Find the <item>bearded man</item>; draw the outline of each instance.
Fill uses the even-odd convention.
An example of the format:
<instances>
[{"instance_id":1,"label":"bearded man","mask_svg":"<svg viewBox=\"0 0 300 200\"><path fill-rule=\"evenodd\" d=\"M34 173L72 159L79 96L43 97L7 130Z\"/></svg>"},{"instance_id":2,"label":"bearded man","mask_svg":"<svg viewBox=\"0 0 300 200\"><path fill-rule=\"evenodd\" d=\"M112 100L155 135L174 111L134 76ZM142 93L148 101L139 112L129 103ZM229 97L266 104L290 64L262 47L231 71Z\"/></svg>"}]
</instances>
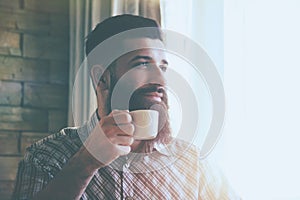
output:
<instances>
[{"instance_id":1,"label":"bearded man","mask_svg":"<svg viewBox=\"0 0 300 200\"><path fill-rule=\"evenodd\" d=\"M155 199L236 199L222 175L211 169L205 160L199 160L199 150L192 145L172 137L172 133L169 123L165 73L168 69L168 61L163 50L163 41L160 28L156 22L150 19L131 15L122 15L109 18L99 24L89 35L86 42L86 52L89 63L91 75L97 98L97 109L89 121L79 128L66 128L57 133L37 142L28 148L24 159L20 162L13 199ZM135 126L130 112L136 110L156 110L159 114L159 130L157 135L154 139L146 140L138 140L134 138ZM108 51L118 48L129 49L133 46L140 47L133 51L128 52L115 59L107 65L96 63L107 53L96 50L99 45L104 43L109 38L125 31L135 30L146 27L146 31L130 34L118 41L117 46L109 46ZM120 92L114 96L115 90Z\"/></svg>"}]
</instances>

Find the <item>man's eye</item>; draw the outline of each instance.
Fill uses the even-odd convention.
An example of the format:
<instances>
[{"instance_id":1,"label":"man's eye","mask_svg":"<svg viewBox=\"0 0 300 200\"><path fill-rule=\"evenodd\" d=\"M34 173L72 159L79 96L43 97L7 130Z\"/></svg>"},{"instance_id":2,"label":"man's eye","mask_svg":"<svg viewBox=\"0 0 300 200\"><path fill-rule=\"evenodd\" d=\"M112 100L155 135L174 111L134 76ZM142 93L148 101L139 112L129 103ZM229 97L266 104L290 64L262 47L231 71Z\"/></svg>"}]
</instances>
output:
<instances>
[{"instance_id":1,"label":"man's eye","mask_svg":"<svg viewBox=\"0 0 300 200\"><path fill-rule=\"evenodd\" d=\"M149 62L141 62L134 64L133 67L148 67L149 66Z\"/></svg>"},{"instance_id":2,"label":"man's eye","mask_svg":"<svg viewBox=\"0 0 300 200\"><path fill-rule=\"evenodd\" d=\"M160 67L163 72L166 72L167 70L167 65L161 65Z\"/></svg>"}]
</instances>

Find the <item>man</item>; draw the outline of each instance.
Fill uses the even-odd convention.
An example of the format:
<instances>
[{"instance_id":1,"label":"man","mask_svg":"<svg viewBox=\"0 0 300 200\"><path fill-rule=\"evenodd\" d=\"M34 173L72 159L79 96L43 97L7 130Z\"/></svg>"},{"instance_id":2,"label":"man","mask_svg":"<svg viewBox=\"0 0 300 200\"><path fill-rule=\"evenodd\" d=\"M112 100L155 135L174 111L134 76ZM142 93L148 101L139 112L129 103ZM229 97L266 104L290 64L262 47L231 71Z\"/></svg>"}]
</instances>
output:
<instances>
[{"instance_id":1,"label":"man","mask_svg":"<svg viewBox=\"0 0 300 200\"><path fill-rule=\"evenodd\" d=\"M163 45L160 29L155 21L137 16L127 15L120 15L106 20L99 24L87 38L86 47L86 56L95 55L89 61L91 75L95 88L98 108L89 121L80 128L65 128L59 133L50 136L34 144L28 148L24 159L20 162L13 199L158 199L236 199L221 175L210 169L206 161L199 160L199 151L194 147L182 141L173 138L169 125L165 75L168 65L167 59L162 49ZM130 110L150 109L159 111L159 131L157 137L151 140L134 140L134 127ZM142 31L135 34L130 34L118 42L118 48L130 49L132 45L140 48L125 54L116 59L106 68L96 63L97 57L101 60L101 55L95 50L110 37L133 29L146 28L147 31ZM132 92L127 103L122 102L123 95L113 98L115 89L126 93Z\"/></svg>"}]
</instances>

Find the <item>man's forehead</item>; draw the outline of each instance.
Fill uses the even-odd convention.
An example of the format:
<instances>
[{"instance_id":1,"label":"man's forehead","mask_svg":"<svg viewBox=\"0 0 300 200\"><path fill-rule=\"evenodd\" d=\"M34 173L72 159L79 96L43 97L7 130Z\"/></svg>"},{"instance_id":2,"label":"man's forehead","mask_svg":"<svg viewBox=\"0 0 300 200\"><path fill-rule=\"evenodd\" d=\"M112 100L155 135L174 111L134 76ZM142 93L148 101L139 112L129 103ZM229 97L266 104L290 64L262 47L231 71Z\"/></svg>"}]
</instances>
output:
<instances>
[{"instance_id":1,"label":"man's forehead","mask_svg":"<svg viewBox=\"0 0 300 200\"><path fill-rule=\"evenodd\" d=\"M160 49L164 50L165 49L165 45L164 44L161 40L157 39L145 38L134 38L130 39L127 39L123 40L122 45L124 49L147 49L151 48L156 49Z\"/></svg>"},{"instance_id":2,"label":"man's forehead","mask_svg":"<svg viewBox=\"0 0 300 200\"><path fill-rule=\"evenodd\" d=\"M125 46L129 49L134 49L136 50L127 53L121 56L120 56L118 60L121 61L127 60L139 55L142 56L149 56L149 58L156 59L166 59L165 49L164 44L161 40L157 39L145 38L137 38L133 39L125 39L122 45L124 48Z\"/></svg>"}]
</instances>

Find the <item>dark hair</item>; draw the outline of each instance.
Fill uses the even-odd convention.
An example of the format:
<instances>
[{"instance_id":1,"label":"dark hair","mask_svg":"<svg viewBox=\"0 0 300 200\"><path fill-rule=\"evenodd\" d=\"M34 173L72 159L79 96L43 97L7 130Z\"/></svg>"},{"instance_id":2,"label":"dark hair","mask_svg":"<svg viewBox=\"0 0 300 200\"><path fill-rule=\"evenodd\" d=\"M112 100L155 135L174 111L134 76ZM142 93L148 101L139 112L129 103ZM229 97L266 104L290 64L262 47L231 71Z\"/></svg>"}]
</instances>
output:
<instances>
[{"instance_id":1,"label":"dark hair","mask_svg":"<svg viewBox=\"0 0 300 200\"><path fill-rule=\"evenodd\" d=\"M135 35L135 37L146 37L154 39L160 39L162 42L162 38L160 28L157 22L151 19L133 15L125 14L124 15L120 15L108 18L97 25L93 31L88 35L86 42L86 55L87 55L98 45L105 40L119 33L130 30L140 28L152 27L155 28L143 33L143 35Z\"/></svg>"}]
</instances>

